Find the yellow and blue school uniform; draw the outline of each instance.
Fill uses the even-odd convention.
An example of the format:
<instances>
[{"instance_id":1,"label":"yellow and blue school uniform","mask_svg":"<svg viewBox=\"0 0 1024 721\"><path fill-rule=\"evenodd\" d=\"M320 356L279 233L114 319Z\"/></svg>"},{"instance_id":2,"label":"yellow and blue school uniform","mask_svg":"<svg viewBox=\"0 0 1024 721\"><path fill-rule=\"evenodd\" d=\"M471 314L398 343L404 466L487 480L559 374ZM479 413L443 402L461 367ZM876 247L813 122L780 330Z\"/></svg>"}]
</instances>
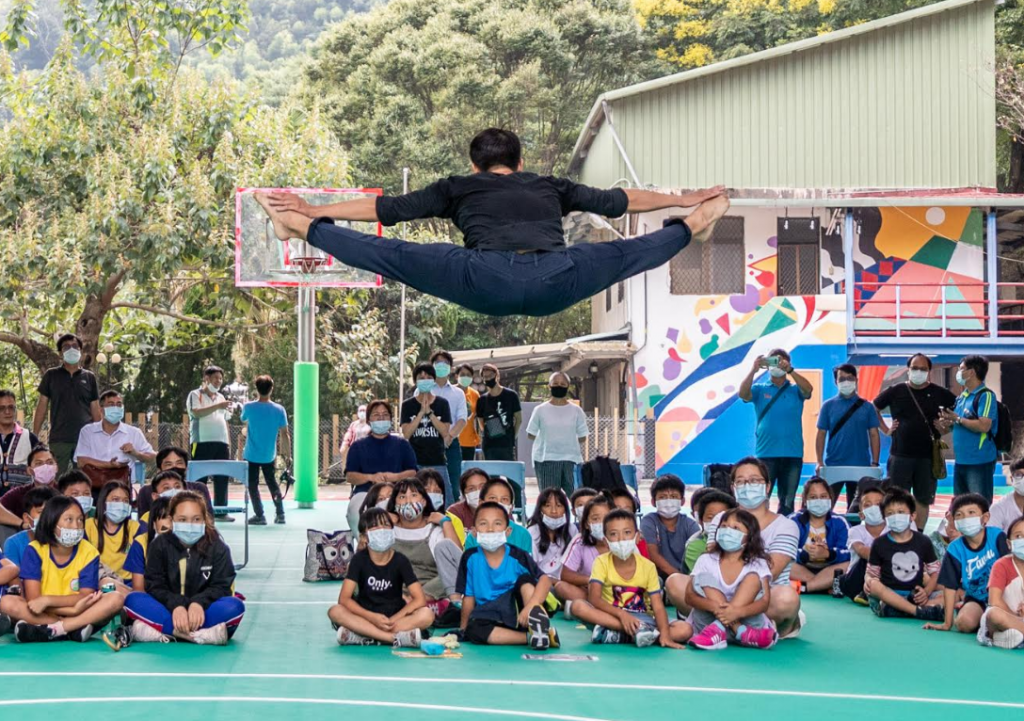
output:
<instances>
[{"instance_id":1,"label":"yellow and blue school uniform","mask_svg":"<svg viewBox=\"0 0 1024 721\"><path fill-rule=\"evenodd\" d=\"M105 527L103 530L104 536L103 550L100 556L100 562L116 576L130 585L131 579L131 573L124 568L128 550L121 551L122 533L124 524L128 524L128 539L135 539L142 532L142 527L136 520L128 519L121 524L113 534L107 533ZM87 519L85 525L85 532L86 540L94 547L98 548L100 528L97 519Z\"/></svg>"},{"instance_id":2,"label":"yellow and blue school uniform","mask_svg":"<svg viewBox=\"0 0 1024 721\"><path fill-rule=\"evenodd\" d=\"M83 541L73 548L69 560L63 565L58 564L52 555L49 545L34 541L26 549L22 560L21 577L23 581L31 580L40 582L40 594L47 596L63 596L74 595L85 589L97 590L99 585L99 552L87 541Z\"/></svg>"},{"instance_id":3,"label":"yellow and blue school uniform","mask_svg":"<svg viewBox=\"0 0 1024 721\"><path fill-rule=\"evenodd\" d=\"M147 549L148 545L148 533L142 533L135 537L130 547L123 567L125 572L129 574L137 574L144 575L145 571Z\"/></svg>"}]
</instances>

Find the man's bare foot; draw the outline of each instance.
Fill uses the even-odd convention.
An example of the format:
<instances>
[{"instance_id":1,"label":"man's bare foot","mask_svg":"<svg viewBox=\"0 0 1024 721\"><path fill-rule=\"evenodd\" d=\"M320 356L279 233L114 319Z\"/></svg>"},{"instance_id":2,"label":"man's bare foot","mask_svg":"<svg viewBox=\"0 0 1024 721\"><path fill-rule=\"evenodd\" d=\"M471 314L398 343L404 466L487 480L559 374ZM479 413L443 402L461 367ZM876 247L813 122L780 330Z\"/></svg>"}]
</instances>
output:
<instances>
[{"instance_id":1,"label":"man's bare foot","mask_svg":"<svg viewBox=\"0 0 1024 721\"><path fill-rule=\"evenodd\" d=\"M686 218L685 223L690 229L694 239L700 242L705 242L711 235L718 220L722 218L730 207L729 199L723 195L719 195L702 203Z\"/></svg>"},{"instance_id":2,"label":"man's bare foot","mask_svg":"<svg viewBox=\"0 0 1024 721\"><path fill-rule=\"evenodd\" d=\"M279 211L272 207L269 194L263 193L253 193L255 200L267 213L273 225L275 234L279 240L286 242L294 238L304 240L306 239L306 232L311 222L309 218L293 211Z\"/></svg>"}]
</instances>

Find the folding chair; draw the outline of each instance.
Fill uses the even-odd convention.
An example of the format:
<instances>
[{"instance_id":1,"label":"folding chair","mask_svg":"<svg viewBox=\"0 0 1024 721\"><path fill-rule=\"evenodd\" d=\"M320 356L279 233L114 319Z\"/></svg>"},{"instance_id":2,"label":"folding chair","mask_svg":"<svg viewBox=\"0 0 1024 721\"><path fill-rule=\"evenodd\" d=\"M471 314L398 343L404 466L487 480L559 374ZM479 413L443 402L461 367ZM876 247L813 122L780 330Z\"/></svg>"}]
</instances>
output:
<instances>
[{"instance_id":1,"label":"folding chair","mask_svg":"<svg viewBox=\"0 0 1024 721\"><path fill-rule=\"evenodd\" d=\"M462 472L474 468L479 469L491 476L504 476L512 483L516 492L513 500L514 512L522 523L525 518L525 463L516 461L463 461L462 466ZM453 483L457 483L459 479L452 479Z\"/></svg>"},{"instance_id":2,"label":"folding chair","mask_svg":"<svg viewBox=\"0 0 1024 721\"><path fill-rule=\"evenodd\" d=\"M225 506L214 506L215 512L232 513L243 513L244 523L244 558L242 564L235 563L235 570L240 570L248 564L249 558L249 514L248 463L244 461L218 460L194 460L188 463L186 474L186 481L198 481L213 476L224 476L238 481L243 487L244 506L238 506L229 504Z\"/></svg>"}]
</instances>

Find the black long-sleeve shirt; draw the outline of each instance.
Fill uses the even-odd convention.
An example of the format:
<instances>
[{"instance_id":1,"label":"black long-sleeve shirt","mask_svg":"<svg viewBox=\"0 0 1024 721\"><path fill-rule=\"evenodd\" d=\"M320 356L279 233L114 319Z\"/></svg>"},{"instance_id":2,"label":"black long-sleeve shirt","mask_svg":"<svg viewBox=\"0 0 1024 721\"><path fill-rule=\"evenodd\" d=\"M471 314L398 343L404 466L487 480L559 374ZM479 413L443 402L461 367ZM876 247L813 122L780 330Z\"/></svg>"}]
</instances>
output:
<instances>
[{"instance_id":1,"label":"black long-sleeve shirt","mask_svg":"<svg viewBox=\"0 0 1024 721\"><path fill-rule=\"evenodd\" d=\"M187 607L192 603L197 603L205 610L217 599L231 595L236 574L229 547L219 538L203 555L196 546L186 548L171 531L155 536L148 549L145 574L145 590L171 611L179 607Z\"/></svg>"}]
</instances>

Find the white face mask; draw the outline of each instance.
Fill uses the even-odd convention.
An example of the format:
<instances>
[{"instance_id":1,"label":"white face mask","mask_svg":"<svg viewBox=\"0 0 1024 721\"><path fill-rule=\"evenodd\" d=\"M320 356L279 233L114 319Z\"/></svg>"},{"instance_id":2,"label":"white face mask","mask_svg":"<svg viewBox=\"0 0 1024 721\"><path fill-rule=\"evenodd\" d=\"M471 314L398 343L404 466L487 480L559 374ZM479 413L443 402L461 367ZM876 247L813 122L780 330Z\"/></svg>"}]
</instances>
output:
<instances>
[{"instance_id":1,"label":"white face mask","mask_svg":"<svg viewBox=\"0 0 1024 721\"><path fill-rule=\"evenodd\" d=\"M467 505L471 508L475 509L479 505L480 499L480 493L479 489L474 491L470 491L465 494L465 498Z\"/></svg>"},{"instance_id":2,"label":"white face mask","mask_svg":"<svg viewBox=\"0 0 1024 721\"><path fill-rule=\"evenodd\" d=\"M855 394L857 390L857 381L842 381L837 384L840 395L845 397L849 397Z\"/></svg>"},{"instance_id":3,"label":"white face mask","mask_svg":"<svg viewBox=\"0 0 1024 721\"><path fill-rule=\"evenodd\" d=\"M558 517L553 517L546 514L542 514L542 523L548 528L552 530L557 530L563 527L567 522L565 515Z\"/></svg>"},{"instance_id":4,"label":"white face mask","mask_svg":"<svg viewBox=\"0 0 1024 721\"><path fill-rule=\"evenodd\" d=\"M657 500L655 504L659 516L666 519L672 519L678 517L680 513L682 504L681 499L669 498Z\"/></svg>"},{"instance_id":5,"label":"white face mask","mask_svg":"<svg viewBox=\"0 0 1024 721\"><path fill-rule=\"evenodd\" d=\"M770 367L769 372L770 376L774 378L780 378L786 376L786 371L780 368L776 367Z\"/></svg>"},{"instance_id":6,"label":"white face mask","mask_svg":"<svg viewBox=\"0 0 1024 721\"><path fill-rule=\"evenodd\" d=\"M613 555L623 561L627 560L633 555L636 550L636 539L632 539L609 542L609 549Z\"/></svg>"},{"instance_id":7,"label":"white face mask","mask_svg":"<svg viewBox=\"0 0 1024 721\"><path fill-rule=\"evenodd\" d=\"M65 547L73 547L78 545L84 538L84 530L80 529L76 529L58 528L58 542Z\"/></svg>"},{"instance_id":8,"label":"white face mask","mask_svg":"<svg viewBox=\"0 0 1024 721\"><path fill-rule=\"evenodd\" d=\"M494 532L492 533L477 533L477 539L478 545L486 551L494 551L505 545L507 535L503 532Z\"/></svg>"},{"instance_id":9,"label":"white face mask","mask_svg":"<svg viewBox=\"0 0 1024 721\"><path fill-rule=\"evenodd\" d=\"M891 531L898 534L905 532L910 526L910 514L898 513L888 516L886 520Z\"/></svg>"},{"instance_id":10,"label":"white face mask","mask_svg":"<svg viewBox=\"0 0 1024 721\"><path fill-rule=\"evenodd\" d=\"M1024 475L1014 475L1011 479L1012 486L1016 495L1024 496Z\"/></svg>"},{"instance_id":11,"label":"white face mask","mask_svg":"<svg viewBox=\"0 0 1024 721\"><path fill-rule=\"evenodd\" d=\"M590 523L589 525L591 536L597 541L605 540L604 539L603 521L602 523Z\"/></svg>"},{"instance_id":12,"label":"white face mask","mask_svg":"<svg viewBox=\"0 0 1024 721\"><path fill-rule=\"evenodd\" d=\"M442 510L444 505L444 497L442 493L428 493L428 496L435 510L438 511Z\"/></svg>"},{"instance_id":13,"label":"white face mask","mask_svg":"<svg viewBox=\"0 0 1024 721\"><path fill-rule=\"evenodd\" d=\"M174 488L170 488L160 493L160 497L167 498L172 498L176 495L182 491L182 489Z\"/></svg>"},{"instance_id":14,"label":"white face mask","mask_svg":"<svg viewBox=\"0 0 1024 721\"><path fill-rule=\"evenodd\" d=\"M76 348L68 348L62 353L63 360L69 365L75 365L79 363L82 354L80 350Z\"/></svg>"},{"instance_id":15,"label":"white face mask","mask_svg":"<svg viewBox=\"0 0 1024 721\"><path fill-rule=\"evenodd\" d=\"M928 381L929 372L925 370L919 370L911 369L908 373L908 378L913 385L922 385Z\"/></svg>"},{"instance_id":16,"label":"white face mask","mask_svg":"<svg viewBox=\"0 0 1024 721\"><path fill-rule=\"evenodd\" d=\"M374 505L378 508L382 510L386 510L390 499L384 499L379 501Z\"/></svg>"},{"instance_id":17,"label":"white face mask","mask_svg":"<svg viewBox=\"0 0 1024 721\"><path fill-rule=\"evenodd\" d=\"M379 528L367 531L367 542L370 549L379 553L383 553L391 549L395 541L394 531L390 528Z\"/></svg>"},{"instance_id":18,"label":"white face mask","mask_svg":"<svg viewBox=\"0 0 1024 721\"><path fill-rule=\"evenodd\" d=\"M875 526L881 525L885 522L882 512L881 507L877 505L869 507L863 509L865 521L868 525Z\"/></svg>"}]
</instances>

